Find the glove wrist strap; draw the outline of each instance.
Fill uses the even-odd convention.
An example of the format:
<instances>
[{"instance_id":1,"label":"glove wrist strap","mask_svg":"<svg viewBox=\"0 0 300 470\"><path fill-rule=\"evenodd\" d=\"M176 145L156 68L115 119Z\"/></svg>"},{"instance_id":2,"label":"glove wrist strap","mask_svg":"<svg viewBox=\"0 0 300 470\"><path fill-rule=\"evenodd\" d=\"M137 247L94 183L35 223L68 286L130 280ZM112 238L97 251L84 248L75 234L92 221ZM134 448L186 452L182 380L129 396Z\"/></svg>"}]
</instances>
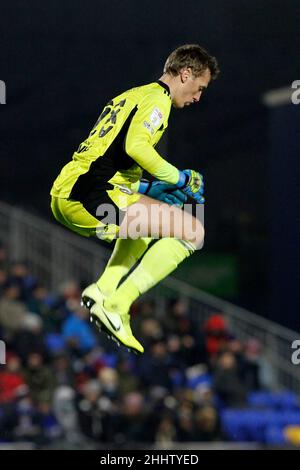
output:
<instances>
[{"instance_id":1,"label":"glove wrist strap","mask_svg":"<svg viewBox=\"0 0 300 470\"><path fill-rule=\"evenodd\" d=\"M148 181L144 179L141 179L139 185L138 192L142 194L147 194L149 191L151 186L151 182Z\"/></svg>"},{"instance_id":2,"label":"glove wrist strap","mask_svg":"<svg viewBox=\"0 0 300 470\"><path fill-rule=\"evenodd\" d=\"M185 188L188 184L190 180L190 179L189 175L183 172L184 171L179 171L179 179L177 183L176 184L177 187L181 189Z\"/></svg>"}]
</instances>

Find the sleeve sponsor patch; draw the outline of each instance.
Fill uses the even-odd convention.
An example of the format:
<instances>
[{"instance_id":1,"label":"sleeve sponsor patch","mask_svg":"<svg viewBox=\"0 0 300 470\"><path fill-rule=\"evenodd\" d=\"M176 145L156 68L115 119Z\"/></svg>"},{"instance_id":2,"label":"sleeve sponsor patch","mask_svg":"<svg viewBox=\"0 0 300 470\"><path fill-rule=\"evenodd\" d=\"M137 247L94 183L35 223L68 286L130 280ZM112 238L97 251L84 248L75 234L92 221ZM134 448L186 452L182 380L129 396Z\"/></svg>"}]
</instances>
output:
<instances>
[{"instance_id":1,"label":"sleeve sponsor patch","mask_svg":"<svg viewBox=\"0 0 300 470\"><path fill-rule=\"evenodd\" d=\"M157 127L159 125L163 118L162 112L156 106L152 112L150 116L150 120L154 127Z\"/></svg>"},{"instance_id":2,"label":"sleeve sponsor patch","mask_svg":"<svg viewBox=\"0 0 300 470\"><path fill-rule=\"evenodd\" d=\"M154 130L151 126L150 123L149 123L146 121L143 122L144 127L145 127L149 130L152 135L154 134Z\"/></svg>"}]
</instances>

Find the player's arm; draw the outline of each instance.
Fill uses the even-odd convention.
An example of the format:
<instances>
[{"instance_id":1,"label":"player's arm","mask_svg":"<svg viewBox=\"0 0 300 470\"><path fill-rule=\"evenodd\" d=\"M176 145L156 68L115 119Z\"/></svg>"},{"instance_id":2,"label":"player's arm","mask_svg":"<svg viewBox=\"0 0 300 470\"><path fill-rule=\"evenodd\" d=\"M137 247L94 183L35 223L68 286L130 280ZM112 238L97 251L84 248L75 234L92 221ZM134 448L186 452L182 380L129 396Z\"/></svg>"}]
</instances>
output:
<instances>
[{"instance_id":1,"label":"player's arm","mask_svg":"<svg viewBox=\"0 0 300 470\"><path fill-rule=\"evenodd\" d=\"M168 96L162 99L158 94L157 98L147 94L141 101L129 127L125 141L125 151L138 165L156 178L168 183L177 184L179 177L179 170L174 166L165 160L153 147L153 139L155 134L161 125L166 114L169 114L169 109ZM164 116L159 120L152 122L151 117L156 109Z\"/></svg>"},{"instance_id":2,"label":"player's arm","mask_svg":"<svg viewBox=\"0 0 300 470\"><path fill-rule=\"evenodd\" d=\"M200 174L192 170L187 170L181 171L161 157L158 152L154 149L152 140L163 121L164 113L169 113L169 106L168 99L164 94L163 99L155 98L149 95L141 101L129 127L125 141L125 152L141 167L159 180L176 185L180 189L189 196L197 200L197 202L203 203L203 179ZM157 109L162 115L162 119L153 119L153 114ZM145 185L140 187L137 183L136 191L145 193Z\"/></svg>"}]
</instances>

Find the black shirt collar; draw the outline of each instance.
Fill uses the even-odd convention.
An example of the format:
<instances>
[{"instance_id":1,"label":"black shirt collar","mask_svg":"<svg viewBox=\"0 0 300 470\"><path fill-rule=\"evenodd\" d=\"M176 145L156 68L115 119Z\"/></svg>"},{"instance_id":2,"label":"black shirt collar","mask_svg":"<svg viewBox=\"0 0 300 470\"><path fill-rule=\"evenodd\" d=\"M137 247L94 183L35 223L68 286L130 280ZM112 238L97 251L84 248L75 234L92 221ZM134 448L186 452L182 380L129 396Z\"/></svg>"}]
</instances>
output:
<instances>
[{"instance_id":1,"label":"black shirt collar","mask_svg":"<svg viewBox=\"0 0 300 470\"><path fill-rule=\"evenodd\" d=\"M170 90L168 85L160 80L157 80L157 83L166 90L169 96L170 96Z\"/></svg>"}]
</instances>

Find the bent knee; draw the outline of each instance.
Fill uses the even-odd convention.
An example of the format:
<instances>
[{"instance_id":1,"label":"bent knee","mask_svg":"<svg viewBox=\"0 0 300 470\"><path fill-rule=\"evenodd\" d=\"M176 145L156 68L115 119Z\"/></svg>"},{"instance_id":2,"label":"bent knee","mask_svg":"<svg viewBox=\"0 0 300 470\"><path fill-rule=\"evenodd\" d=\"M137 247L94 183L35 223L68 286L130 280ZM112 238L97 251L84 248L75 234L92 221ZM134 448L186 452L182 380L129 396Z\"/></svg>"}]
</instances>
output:
<instances>
[{"instance_id":1,"label":"bent knee","mask_svg":"<svg viewBox=\"0 0 300 470\"><path fill-rule=\"evenodd\" d=\"M196 218L192 217L191 223L189 224L190 226L185 232L184 236L184 240L194 245L196 249L201 249L203 246L205 233L203 224Z\"/></svg>"}]
</instances>

